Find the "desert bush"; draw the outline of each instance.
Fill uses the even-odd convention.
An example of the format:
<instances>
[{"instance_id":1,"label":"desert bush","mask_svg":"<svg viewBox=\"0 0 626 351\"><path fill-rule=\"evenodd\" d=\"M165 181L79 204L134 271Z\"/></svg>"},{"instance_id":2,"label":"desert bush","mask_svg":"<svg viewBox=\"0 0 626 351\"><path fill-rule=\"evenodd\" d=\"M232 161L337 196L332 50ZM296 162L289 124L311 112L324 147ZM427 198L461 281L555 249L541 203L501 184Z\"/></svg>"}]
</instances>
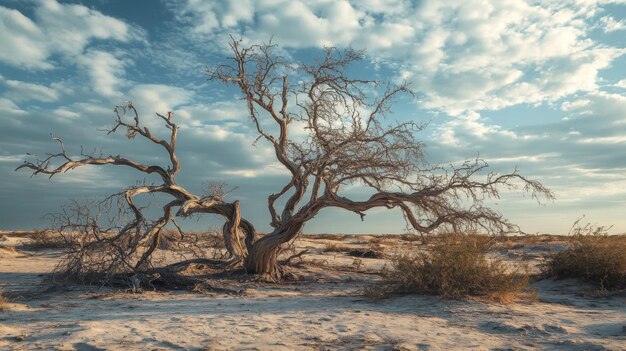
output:
<instances>
[{"instance_id":1,"label":"desert bush","mask_svg":"<svg viewBox=\"0 0 626 351\"><path fill-rule=\"evenodd\" d=\"M414 234L401 234L399 238L403 241L413 242L420 241L422 240L421 236Z\"/></svg>"},{"instance_id":2,"label":"desert bush","mask_svg":"<svg viewBox=\"0 0 626 351\"><path fill-rule=\"evenodd\" d=\"M4 291L0 290L0 312L7 311L8 309L8 302L6 298L4 297L3 292Z\"/></svg>"},{"instance_id":3,"label":"desert bush","mask_svg":"<svg viewBox=\"0 0 626 351\"><path fill-rule=\"evenodd\" d=\"M321 240L329 240L342 241L346 240L349 236L350 235L340 234L306 234L304 237L308 239Z\"/></svg>"},{"instance_id":4,"label":"desert bush","mask_svg":"<svg viewBox=\"0 0 626 351\"><path fill-rule=\"evenodd\" d=\"M186 232L182 233L177 230L166 228L161 231L158 249L173 251L183 251L190 246L192 246L199 250L204 249L220 249L224 247L224 239L222 234L217 231L199 232Z\"/></svg>"},{"instance_id":5,"label":"desert bush","mask_svg":"<svg viewBox=\"0 0 626 351\"><path fill-rule=\"evenodd\" d=\"M391 259L391 266L383 270L382 281L367 288L365 293L372 298L378 298L397 293L404 294L422 293L438 295L448 298L458 299L470 297L476 297L503 302L508 302L520 296L527 288L529 281L528 269L526 266L510 267L500 260L487 258L486 252L489 248L488 241L476 236L458 235L441 235L432 245L428 251L399 255Z\"/></svg>"},{"instance_id":6,"label":"desert bush","mask_svg":"<svg viewBox=\"0 0 626 351\"><path fill-rule=\"evenodd\" d=\"M1 244L0 245L0 252L4 252L9 254L16 255L20 253L20 251L19 251L12 246L8 246Z\"/></svg>"},{"instance_id":7,"label":"desert bush","mask_svg":"<svg viewBox=\"0 0 626 351\"><path fill-rule=\"evenodd\" d=\"M357 249L352 249L347 252L349 256L365 258L371 258L380 259L385 257L385 256L384 252L367 248L363 249L364 248L355 248Z\"/></svg>"},{"instance_id":8,"label":"desert bush","mask_svg":"<svg viewBox=\"0 0 626 351\"><path fill-rule=\"evenodd\" d=\"M68 248L73 246L78 242L77 234L69 233L64 233L57 231L45 230L41 230L25 235L29 240L29 242L23 246L34 249L51 249Z\"/></svg>"},{"instance_id":9,"label":"desert bush","mask_svg":"<svg viewBox=\"0 0 626 351\"><path fill-rule=\"evenodd\" d=\"M326 243L323 252L343 252L345 253L351 251L351 248L345 245L332 243Z\"/></svg>"},{"instance_id":10,"label":"desert bush","mask_svg":"<svg viewBox=\"0 0 626 351\"><path fill-rule=\"evenodd\" d=\"M541 267L544 274L549 277L562 278L577 278L597 286L600 290L615 290L626 289L626 235L607 235L608 227L600 226L594 226L587 224L586 226L575 228L567 247L563 250L551 253Z\"/></svg>"},{"instance_id":11,"label":"desert bush","mask_svg":"<svg viewBox=\"0 0 626 351\"><path fill-rule=\"evenodd\" d=\"M371 244L373 244L378 245L387 243L388 240L383 236L373 236L367 240Z\"/></svg>"},{"instance_id":12,"label":"desert bush","mask_svg":"<svg viewBox=\"0 0 626 351\"><path fill-rule=\"evenodd\" d=\"M375 258L379 259L385 257L384 248L379 244L372 244L365 248L358 248L350 249L347 253L349 256L365 258Z\"/></svg>"}]
</instances>

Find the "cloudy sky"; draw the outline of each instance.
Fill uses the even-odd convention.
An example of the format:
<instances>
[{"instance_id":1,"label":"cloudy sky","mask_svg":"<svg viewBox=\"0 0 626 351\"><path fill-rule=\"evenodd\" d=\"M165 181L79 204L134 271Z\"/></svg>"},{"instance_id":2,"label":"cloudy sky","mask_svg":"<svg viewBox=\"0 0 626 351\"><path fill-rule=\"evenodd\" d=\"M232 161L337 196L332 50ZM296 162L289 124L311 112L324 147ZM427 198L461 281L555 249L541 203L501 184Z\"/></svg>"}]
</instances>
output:
<instances>
[{"instance_id":1,"label":"cloudy sky","mask_svg":"<svg viewBox=\"0 0 626 351\"><path fill-rule=\"evenodd\" d=\"M130 99L138 107L148 125L157 127L153 112L173 111L181 128L177 150L184 168L177 181L190 190L201 191L203 182L224 180L238 188L230 197L241 200L244 214L262 230L270 228L265 198L285 183L284 171L275 165L267 145L253 144L256 136L236 91L207 81L204 68L224 61L229 33L251 42L267 41L271 37L293 61L310 61L322 46L367 48L367 59L351 71L357 77L409 82L418 93L416 100L400 100L393 110L393 118L426 121L430 124L422 133L429 161L436 163L457 163L480 154L497 171L511 171L516 165L522 174L538 179L555 191L557 199L542 206L518 194L507 195L492 205L528 232L564 233L581 214L594 223L615 224L614 232L626 232L626 0L561 0L547 1L503 0L450 1L354 0L250 0L228 1L175 0L153 1L102 0L98 1L0 0L0 179L0 229L46 227L46 213L55 211L67 200L103 196L145 179L142 175L117 168L84 168L51 179L13 171L31 152L41 155L58 147L50 139L50 133L63 137L70 153L78 154L81 147L103 149L104 154L119 154L145 162L167 162L158 149L140 140L131 140L101 131L112 126L112 107ZM352 213L328 210L306 228L306 232L402 232L405 226L400 214L382 210L370 212L363 223ZM208 224L203 219L184 224L198 230Z\"/></svg>"}]
</instances>

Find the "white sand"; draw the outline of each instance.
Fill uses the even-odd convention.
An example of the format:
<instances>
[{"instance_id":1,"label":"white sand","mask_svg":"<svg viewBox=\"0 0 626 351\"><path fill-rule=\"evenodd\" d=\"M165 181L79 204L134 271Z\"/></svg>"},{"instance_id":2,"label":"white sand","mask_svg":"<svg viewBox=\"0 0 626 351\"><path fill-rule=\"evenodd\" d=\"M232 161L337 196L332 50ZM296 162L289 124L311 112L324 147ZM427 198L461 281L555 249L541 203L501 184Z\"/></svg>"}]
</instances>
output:
<instances>
[{"instance_id":1,"label":"white sand","mask_svg":"<svg viewBox=\"0 0 626 351\"><path fill-rule=\"evenodd\" d=\"M374 275L353 273L354 258L342 254L320 252L326 241L308 239L297 242L300 248L308 247L313 254L306 256L307 260L325 260L330 267L313 268L310 275L317 280L290 285L250 284L244 297L180 292L134 294L74 287L67 290L31 295L31 291L42 291L40 274L50 271L59 258L58 253L50 250L22 251L0 250L0 285L14 301L7 312L0 312L0 350L352 350L626 350L626 302L624 296L593 298L580 295L580 285L574 282L545 280L535 284L540 302L502 305L470 301L452 301L430 296L405 296L370 303L358 293L364 283ZM373 272L381 268L385 260L362 259L361 272ZM17 246L22 238L5 235L4 246ZM366 246L351 238L350 242L336 242L353 246ZM540 249L534 248L529 256L536 258ZM386 248L393 252L393 243Z\"/></svg>"}]
</instances>

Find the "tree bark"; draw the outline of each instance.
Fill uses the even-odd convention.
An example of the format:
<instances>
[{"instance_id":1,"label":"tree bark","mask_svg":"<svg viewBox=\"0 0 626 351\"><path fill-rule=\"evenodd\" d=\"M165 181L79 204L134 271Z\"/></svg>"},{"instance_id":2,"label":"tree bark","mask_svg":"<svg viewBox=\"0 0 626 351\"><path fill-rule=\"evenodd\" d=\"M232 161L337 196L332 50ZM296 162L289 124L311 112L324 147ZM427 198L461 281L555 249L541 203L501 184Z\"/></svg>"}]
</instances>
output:
<instances>
[{"instance_id":1,"label":"tree bark","mask_svg":"<svg viewBox=\"0 0 626 351\"><path fill-rule=\"evenodd\" d=\"M277 266L276 264L279 247L283 242L281 233L273 233L263 237L254 244L252 250L248 255L246 259L245 266L246 272L252 274L266 274L273 277L277 276Z\"/></svg>"},{"instance_id":2,"label":"tree bark","mask_svg":"<svg viewBox=\"0 0 626 351\"><path fill-rule=\"evenodd\" d=\"M286 228L280 228L256 241L249 252L245 262L245 268L247 273L254 274L265 274L273 278L278 278L277 263L278 255L282 244L290 241L297 236L300 232L304 225L300 223L298 224L292 224Z\"/></svg>"},{"instance_id":3,"label":"tree bark","mask_svg":"<svg viewBox=\"0 0 626 351\"><path fill-rule=\"evenodd\" d=\"M223 227L223 235L226 248L229 254L231 259L238 260L244 257L247 251L240 238L241 230L240 228L241 220L239 201L235 201L233 204L233 210L232 217L226 221Z\"/></svg>"}]
</instances>

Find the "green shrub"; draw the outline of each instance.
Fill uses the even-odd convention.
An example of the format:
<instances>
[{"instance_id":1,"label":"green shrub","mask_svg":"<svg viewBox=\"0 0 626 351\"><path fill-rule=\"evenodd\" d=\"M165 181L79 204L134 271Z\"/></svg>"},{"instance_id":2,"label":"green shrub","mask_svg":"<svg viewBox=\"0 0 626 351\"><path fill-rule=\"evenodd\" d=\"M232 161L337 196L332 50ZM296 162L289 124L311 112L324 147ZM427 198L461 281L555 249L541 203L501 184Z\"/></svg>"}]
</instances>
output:
<instances>
[{"instance_id":1,"label":"green shrub","mask_svg":"<svg viewBox=\"0 0 626 351\"><path fill-rule=\"evenodd\" d=\"M528 268L524 266L510 268L502 261L495 259L487 259L486 254L489 241L475 236L457 235L441 235L427 251L396 256L391 261L391 267L383 270L382 281L366 289L366 293L373 298L399 293L404 294L422 293L442 296L448 298L458 299L470 297L476 297L503 302L508 302L517 298L523 293L529 282Z\"/></svg>"},{"instance_id":2,"label":"green shrub","mask_svg":"<svg viewBox=\"0 0 626 351\"><path fill-rule=\"evenodd\" d=\"M593 227L589 225L576 229L567 248L549 255L541 267L544 274L549 277L560 278L574 278L583 280L596 286L601 290L617 290L626 289L626 235L615 235L611 236L607 234L608 227Z\"/></svg>"}]
</instances>

